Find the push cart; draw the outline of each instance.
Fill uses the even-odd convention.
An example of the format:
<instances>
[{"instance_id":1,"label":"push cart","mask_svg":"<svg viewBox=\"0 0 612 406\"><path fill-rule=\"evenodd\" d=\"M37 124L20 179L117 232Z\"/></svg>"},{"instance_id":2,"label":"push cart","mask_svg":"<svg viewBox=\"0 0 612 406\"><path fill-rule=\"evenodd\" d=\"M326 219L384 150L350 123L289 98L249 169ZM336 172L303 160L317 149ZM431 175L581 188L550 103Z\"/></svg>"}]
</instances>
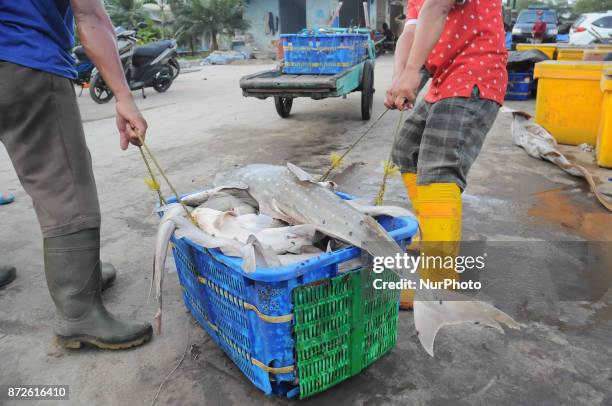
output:
<instances>
[{"instance_id":1,"label":"push cart","mask_svg":"<svg viewBox=\"0 0 612 406\"><path fill-rule=\"evenodd\" d=\"M370 39L365 59L341 72L331 75L292 74L284 73L281 68L274 69L245 76L240 80L240 86L245 97L255 97L261 99L274 98L276 110L280 117L285 118L289 117L293 104L294 99L300 97L308 97L316 100L320 100L330 97L344 97L353 92L361 92L361 114L363 121L371 118L374 91L374 76L375 54L374 43Z\"/></svg>"}]
</instances>

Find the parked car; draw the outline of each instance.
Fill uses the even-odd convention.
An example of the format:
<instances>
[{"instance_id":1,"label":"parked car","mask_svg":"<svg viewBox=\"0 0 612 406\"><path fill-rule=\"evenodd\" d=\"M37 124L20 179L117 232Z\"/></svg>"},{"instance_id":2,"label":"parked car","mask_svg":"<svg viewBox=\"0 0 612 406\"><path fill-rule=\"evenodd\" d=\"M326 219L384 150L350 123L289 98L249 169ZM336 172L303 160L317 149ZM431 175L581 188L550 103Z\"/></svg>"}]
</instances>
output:
<instances>
[{"instance_id":1,"label":"parked car","mask_svg":"<svg viewBox=\"0 0 612 406\"><path fill-rule=\"evenodd\" d=\"M570 39L569 41L571 44L584 45L590 44L594 42L602 42L602 39L607 39L608 41L612 41L612 9L604 13L589 13L583 14L575 21L570 30Z\"/></svg>"},{"instance_id":2,"label":"parked car","mask_svg":"<svg viewBox=\"0 0 612 406\"><path fill-rule=\"evenodd\" d=\"M534 24L541 15L544 21L547 25L547 30L543 42L550 43L556 42L556 37L558 33L558 21L556 11L545 7L530 6L529 8L521 11L518 16L512 31L512 44L531 42L532 36L532 31Z\"/></svg>"}]
</instances>

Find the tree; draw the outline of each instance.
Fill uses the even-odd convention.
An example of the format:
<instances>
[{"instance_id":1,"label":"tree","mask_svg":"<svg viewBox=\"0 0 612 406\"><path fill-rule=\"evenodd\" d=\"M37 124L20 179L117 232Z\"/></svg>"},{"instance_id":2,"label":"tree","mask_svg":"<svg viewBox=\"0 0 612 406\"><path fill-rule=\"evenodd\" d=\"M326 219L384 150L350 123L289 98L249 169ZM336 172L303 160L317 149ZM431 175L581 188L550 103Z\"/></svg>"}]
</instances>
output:
<instances>
[{"instance_id":1,"label":"tree","mask_svg":"<svg viewBox=\"0 0 612 406\"><path fill-rule=\"evenodd\" d=\"M171 0L144 0L144 7L148 9L159 13L160 22L161 26L161 35L164 39L166 36L166 28L168 24L170 8L170 4Z\"/></svg>"},{"instance_id":2,"label":"tree","mask_svg":"<svg viewBox=\"0 0 612 406\"><path fill-rule=\"evenodd\" d=\"M574 10L578 14L590 12L604 12L608 10L612 10L612 0L576 0Z\"/></svg>"},{"instance_id":3,"label":"tree","mask_svg":"<svg viewBox=\"0 0 612 406\"><path fill-rule=\"evenodd\" d=\"M572 4L567 0L516 0L516 10L520 11L527 8L531 5L546 6L556 11L558 16L561 16L569 14L571 17L581 13L576 11ZM602 0L608 2L612 2L612 0ZM585 0L588 1L599 1L597 0ZM584 0L576 0L579 2Z\"/></svg>"},{"instance_id":4,"label":"tree","mask_svg":"<svg viewBox=\"0 0 612 406\"><path fill-rule=\"evenodd\" d=\"M156 41L162 38L162 33L160 29L156 27L152 24L148 24L147 26L138 30L138 39L137 41L139 45L146 44L150 42Z\"/></svg>"},{"instance_id":5,"label":"tree","mask_svg":"<svg viewBox=\"0 0 612 406\"><path fill-rule=\"evenodd\" d=\"M138 23L142 21L147 20L149 15L147 11L143 6L143 5L150 0L105 0L106 9L112 21L115 26L121 26L127 29L135 29Z\"/></svg>"},{"instance_id":6,"label":"tree","mask_svg":"<svg viewBox=\"0 0 612 406\"><path fill-rule=\"evenodd\" d=\"M176 19L176 34L177 39L188 39L193 53L195 40L203 34L209 34L211 41L210 47L213 51L218 49L218 34L233 35L236 30L243 30L249 27L248 22L242 19L242 0L172 0L171 7Z\"/></svg>"}]
</instances>

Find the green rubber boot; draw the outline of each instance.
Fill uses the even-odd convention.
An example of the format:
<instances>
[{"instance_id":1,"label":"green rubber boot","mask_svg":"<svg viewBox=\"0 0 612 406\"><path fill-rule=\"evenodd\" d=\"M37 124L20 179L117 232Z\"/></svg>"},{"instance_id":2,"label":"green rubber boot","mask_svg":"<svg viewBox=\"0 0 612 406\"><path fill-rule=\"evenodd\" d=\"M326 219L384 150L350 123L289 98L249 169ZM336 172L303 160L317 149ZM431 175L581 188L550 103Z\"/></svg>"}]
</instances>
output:
<instances>
[{"instance_id":1,"label":"green rubber boot","mask_svg":"<svg viewBox=\"0 0 612 406\"><path fill-rule=\"evenodd\" d=\"M5 286L12 282L15 278L16 276L16 270L14 267L8 266L4 266L0 265L0 288Z\"/></svg>"},{"instance_id":2,"label":"green rubber boot","mask_svg":"<svg viewBox=\"0 0 612 406\"><path fill-rule=\"evenodd\" d=\"M106 289L112 285L116 278L116 269L112 264L108 263L102 263L101 271L102 279L102 291L106 290ZM11 283L15 279L16 275L16 270L14 267L4 266L0 265L0 288Z\"/></svg>"},{"instance_id":3,"label":"green rubber boot","mask_svg":"<svg viewBox=\"0 0 612 406\"><path fill-rule=\"evenodd\" d=\"M101 273L102 283L101 290L103 291L110 287L113 283L115 281L117 272L115 267L111 264L102 262L101 265Z\"/></svg>"},{"instance_id":4,"label":"green rubber boot","mask_svg":"<svg viewBox=\"0 0 612 406\"><path fill-rule=\"evenodd\" d=\"M55 331L59 344L67 348L79 348L85 343L104 349L124 349L141 345L150 340L152 336L151 324L128 323L117 319L106 310L101 301L101 288L102 282L99 255L100 242L98 229L88 229L73 234L44 239L45 272L50 293L57 309L58 321Z\"/></svg>"}]
</instances>

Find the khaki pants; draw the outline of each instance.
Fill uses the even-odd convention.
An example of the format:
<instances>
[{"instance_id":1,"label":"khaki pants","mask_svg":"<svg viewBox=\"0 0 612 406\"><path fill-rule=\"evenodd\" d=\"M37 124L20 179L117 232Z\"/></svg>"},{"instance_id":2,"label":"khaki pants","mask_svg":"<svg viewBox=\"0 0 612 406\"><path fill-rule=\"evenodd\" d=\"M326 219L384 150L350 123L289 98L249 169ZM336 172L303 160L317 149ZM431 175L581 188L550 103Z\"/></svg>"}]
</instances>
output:
<instances>
[{"instance_id":1,"label":"khaki pants","mask_svg":"<svg viewBox=\"0 0 612 406\"><path fill-rule=\"evenodd\" d=\"M69 234L90 228L100 228L100 210L90 156L86 143L73 85L69 79L0 60L0 140L5 146L22 185L33 201L44 238Z\"/></svg>"}]
</instances>

